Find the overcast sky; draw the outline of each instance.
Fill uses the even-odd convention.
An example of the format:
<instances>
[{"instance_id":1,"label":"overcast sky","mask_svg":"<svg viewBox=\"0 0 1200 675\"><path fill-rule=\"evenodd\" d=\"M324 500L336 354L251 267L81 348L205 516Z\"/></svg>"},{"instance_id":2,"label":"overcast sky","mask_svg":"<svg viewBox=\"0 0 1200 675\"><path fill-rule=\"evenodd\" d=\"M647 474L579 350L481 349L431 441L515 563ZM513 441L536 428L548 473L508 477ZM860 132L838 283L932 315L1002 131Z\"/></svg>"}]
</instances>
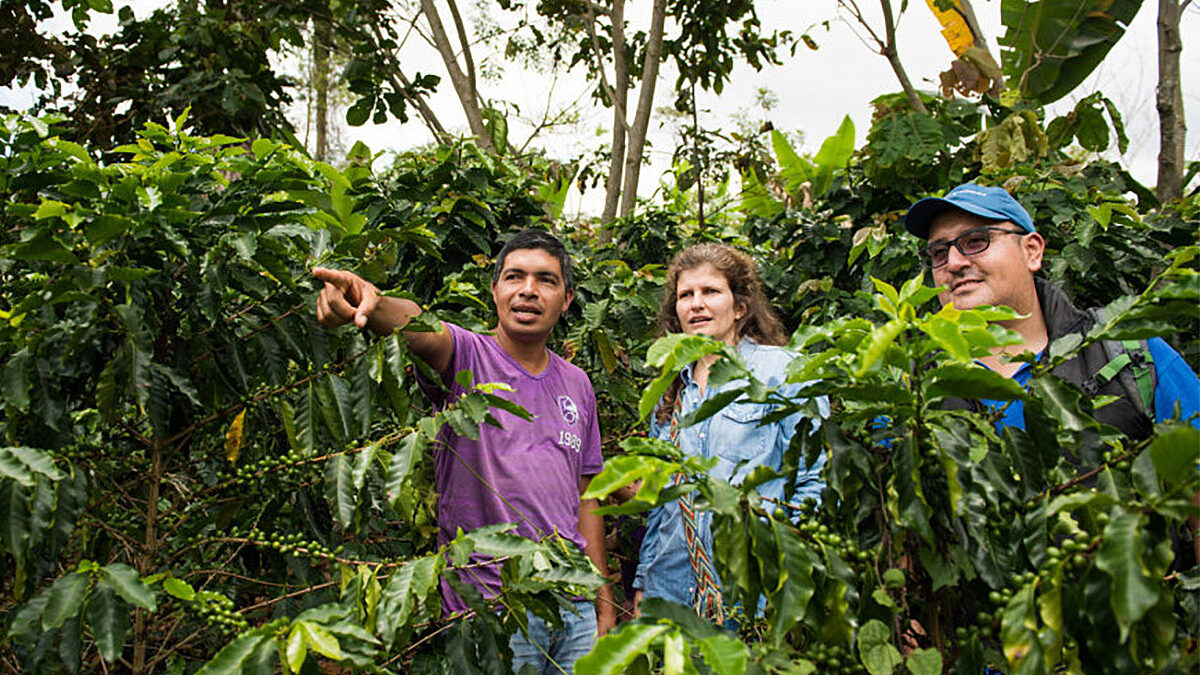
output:
<instances>
[{"instance_id":1,"label":"overcast sky","mask_svg":"<svg viewBox=\"0 0 1200 675\"><path fill-rule=\"evenodd\" d=\"M859 38L863 34L832 0L758 0L758 12L764 27L810 34L820 46L815 52L801 46L795 58L784 58L784 64L759 71L740 65L722 95L701 95L702 125L730 129L734 115L754 108L759 89L771 90L778 102L769 113L753 113L771 119L777 129L804 134L806 151L814 152L824 138L833 133L847 114L856 124L856 146L861 147L871 117L870 99L900 88L886 61ZM1069 96L1051 107L1051 113L1062 114L1079 99L1099 89L1115 102L1124 117L1131 143L1122 162L1146 185L1155 184L1158 135L1154 96L1157 68L1156 1L1146 1L1128 31L1095 73ZM556 80L510 63L501 78L480 82L481 93L486 99L511 101L520 109L522 118L539 118L546 109L557 110L581 100L583 108L579 124L541 135L532 142L556 159L568 160L607 142L612 113L589 106L590 85L579 72ZM921 0L912 0L898 27L898 51L911 79L920 89L935 90L939 72L948 68L953 56L940 33L936 19ZM1189 38L1200 25L1200 5L1192 2L1183 19L1182 75L1188 136L1185 157L1200 160L1200 50ZM415 119L404 125L394 121L345 130L347 145L361 139L374 150L410 148L432 140L424 126ZM652 165L643 171L641 195L651 194L668 165L674 143L672 123L657 115L651 126ZM445 71L435 52L417 35L411 35L402 50L402 63L409 76L418 71L443 75ZM447 77L430 103L446 126L465 133L467 125ZM999 0L975 0L975 7L994 54L1000 53L995 39L1001 33ZM581 196L573 190L567 212L597 213L603 200L602 187ZM656 106L671 107L675 73L664 70L657 87ZM510 118L510 142L520 146L529 136L530 127L515 116ZM630 0L629 18L634 27L643 27L650 2ZM0 101L21 106L31 94L0 89ZM145 0L129 3L140 18L148 15L160 2ZM859 0L865 11L874 10L873 21L881 34L877 2ZM113 30L115 14L95 21L97 30ZM476 53L477 62L487 57Z\"/></svg>"}]
</instances>

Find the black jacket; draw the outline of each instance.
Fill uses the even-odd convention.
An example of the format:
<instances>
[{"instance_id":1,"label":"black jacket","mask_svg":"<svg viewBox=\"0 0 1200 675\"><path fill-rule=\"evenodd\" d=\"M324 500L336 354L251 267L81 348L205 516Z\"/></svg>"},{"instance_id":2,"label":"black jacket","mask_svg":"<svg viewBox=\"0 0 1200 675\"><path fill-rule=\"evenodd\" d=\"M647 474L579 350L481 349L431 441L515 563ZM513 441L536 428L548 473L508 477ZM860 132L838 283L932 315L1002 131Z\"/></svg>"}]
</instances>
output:
<instances>
[{"instance_id":1,"label":"black jacket","mask_svg":"<svg viewBox=\"0 0 1200 675\"><path fill-rule=\"evenodd\" d=\"M1077 386L1091 399L1099 395L1113 395L1119 399L1096 410L1094 416L1099 421L1116 427L1132 440L1141 440L1150 436L1153 430L1153 421L1132 398L1117 376L1101 385L1095 376L1111 359L1102 341L1089 346L1076 356L1053 369L1052 373ZM1047 330L1049 343L1071 333L1086 334L1095 323L1094 314L1076 308L1064 292L1057 286L1040 278L1035 278L1036 291ZM979 409L979 402L970 402L960 399L951 399L946 402L947 409Z\"/></svg>"}]
</instances>

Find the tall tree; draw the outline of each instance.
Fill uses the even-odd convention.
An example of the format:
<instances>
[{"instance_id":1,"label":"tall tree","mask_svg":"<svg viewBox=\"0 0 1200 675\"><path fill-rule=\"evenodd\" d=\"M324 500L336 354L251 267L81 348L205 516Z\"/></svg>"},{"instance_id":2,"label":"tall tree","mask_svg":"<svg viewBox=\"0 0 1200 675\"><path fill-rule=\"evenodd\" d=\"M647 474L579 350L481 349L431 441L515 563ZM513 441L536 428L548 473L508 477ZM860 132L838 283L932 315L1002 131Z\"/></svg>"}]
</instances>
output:
<instances>
[{"instance_id":1,"label":"tall tree","mask_svg":"<svg viewBox=\"0 0 1200 675\"><path fill-rule=\"evenodd\" d=\"M538 4L538 11L564 30L551 47L570 50L569 64L583 64L596 85L595 97L613 110L609 167L602 223L609 223L615 217L628 215L635 207L659 73L664 61L673 64L677 72L675 108L687 112L693 86L720 94L739 58L755 68L778 63L777 50L791 40L790 32L763 31L750 0L655 0L649 11L648 25L640 29L631 22L624 0L599 1L558 0ZM637 104L631 108L630 91L637 90ZM505 7L517 8L520 3L506 2ZM669 32L666 17L672 18Z\"/></svg>"},{"instance_id":2,"label":"tall tree","mask_svg":"<svg viewBox=\"0 0 1200 675\"><path fill-rule=\"evenodd\" d=\"M1180 30L1180 21L1183 11L1192 0L1160 0L1157 21L1159 75L1156 99L1156 105L1159 116L1160 146L1157 180L1157 196L1164 203L1181 197L1186 127L1184 116L1182 90L1180 84L1180 60L1182 49Z\"/></svg>"},{"instance_id":3,"label":"tall tree","mask_svg":"<svg viewBox=\"0 0 1200 675\"><path fill-rule=\"evenodd\" d=\"M421 9L430 30L430 37L444 64L472 132L480 146L490 151L496 151L495 146L487 128L480 105L475 66L467 33L455 0L447 0L460 46L460 52L455 52L434 0L420 0Z\"/></svg>"},{"instance_id":4,"label":"tall tree","mask_svg":"<svg viewBox=\"0 0 1200 675\"><path fill-rule=\"evenodd\" d=\"M319 17L314 19L313 28L312 57L312 70L313 104L315 116L315 142L314 155L316 159L324 161L328 153L328 140L329 122L328 117L330 86L330 44L332 36L328 17Z\"/></svg>"}]
</instances>

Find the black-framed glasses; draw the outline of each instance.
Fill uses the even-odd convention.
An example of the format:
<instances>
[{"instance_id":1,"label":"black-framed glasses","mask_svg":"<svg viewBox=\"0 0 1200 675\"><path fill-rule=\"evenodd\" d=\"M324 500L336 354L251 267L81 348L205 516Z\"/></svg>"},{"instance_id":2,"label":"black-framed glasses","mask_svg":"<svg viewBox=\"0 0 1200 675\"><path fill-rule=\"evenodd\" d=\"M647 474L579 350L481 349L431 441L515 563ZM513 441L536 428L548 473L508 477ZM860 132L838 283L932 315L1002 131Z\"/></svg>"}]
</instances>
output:
<instances>
[{"instance_id":1,"label":"black-framed glasses","mask_svg":"<svg viewBox=\"0 0 1200 675\"><path fill-rule=\"evenodd\" d=\"M932 269L940 268L948 262L949 251L952 246L965 256L976 255L985 251L990 245L993 232L1023 235L1029 234L1025 229L1010 229L989 225L968 230L952 240L935 242L927 247L923 252L925 263Z\"/></svg>"}]
</instances>

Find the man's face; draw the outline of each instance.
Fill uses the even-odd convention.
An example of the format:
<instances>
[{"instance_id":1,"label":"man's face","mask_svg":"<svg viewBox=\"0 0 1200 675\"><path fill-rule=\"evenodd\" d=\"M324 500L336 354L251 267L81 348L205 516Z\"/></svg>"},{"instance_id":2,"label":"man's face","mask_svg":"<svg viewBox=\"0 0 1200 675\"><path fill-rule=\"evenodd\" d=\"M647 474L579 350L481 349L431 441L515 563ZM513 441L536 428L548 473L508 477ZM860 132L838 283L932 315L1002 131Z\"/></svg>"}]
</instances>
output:
<instances>
[{"instance_id":1,"label":"man's face","mask_svg":"<svg viewBox=\"0 0 1200 675\"><path fill-rule=\"evenodd\" d=\"M560 316L567 308L573 298L573 291L566 290L560 264L557 258L543 249L518 249L509 252L505 259L497 281L493 283L492 290L499 317L499 330L514 340L545 340Z\"/></svg>"},{"instance_id":2,"label":"man's face","mask_svg":"<svg viewBox=\"0 0 1200 675\"><path fill-rule=\"evenodd\" d=\"M1037 310L1036 294L1033 273L1041 268L1044 241L1038 233L1010 234L999 231L990 231L990 243L985 251L972 255L964 255L954 246L949 247L947 263L932 270L934 285L947 287L938 297L942 304L952 303L957 309L964 310L986 305L1001 305L1010 307L1025 315ZM952 209L939 214L930 226L929 245L952 241L968 230L994 224L1005 231L1021 229L1012 223L996 223L966 212Z\"/></svg>"}]
</instances>

